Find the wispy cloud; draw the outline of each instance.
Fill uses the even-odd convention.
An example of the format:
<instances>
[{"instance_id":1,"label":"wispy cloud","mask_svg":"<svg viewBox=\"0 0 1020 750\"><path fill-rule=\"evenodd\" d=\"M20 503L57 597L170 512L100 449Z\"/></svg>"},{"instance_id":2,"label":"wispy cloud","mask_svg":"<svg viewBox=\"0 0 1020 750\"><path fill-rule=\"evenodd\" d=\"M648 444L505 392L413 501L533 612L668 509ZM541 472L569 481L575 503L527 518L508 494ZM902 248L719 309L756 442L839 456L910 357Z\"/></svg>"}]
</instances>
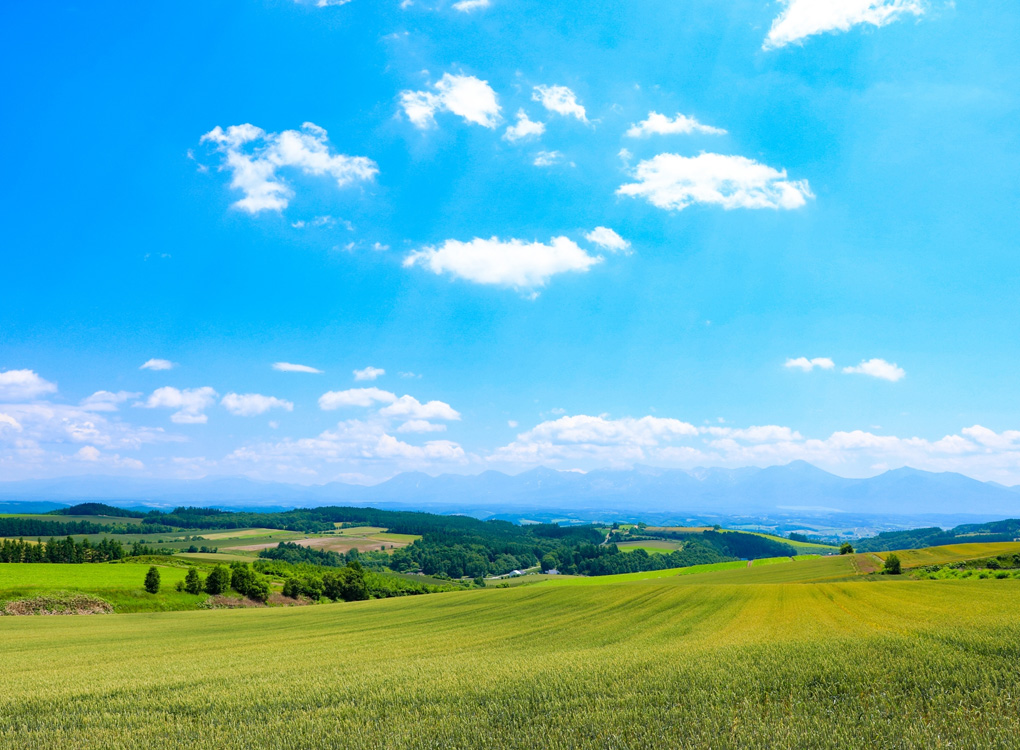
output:
<instances>
[{"instance_id":1,"label":"wispy cloud","mask_svg":"<svg viewBox=\"0 0 1020 750\"><path fill-rule=\"evenodd\" d=\"M142 370L162 371L169 370L175 367L174 363L168 360L155 358L148 360L138 368Z\"/></svg>"},{"instance_id":2,"label":"wispy cloud","mask_svg":"<svg viewBox=\"0 0 1020 750\"><path fill-rule=\"evenodd\" d=\"M652 111L646 120L631 126L626 132L627 136L633 138L648 137L652 135L693 134L693 133L719 135L727 134L725 130L700 123L697 119L679 113L672 119L662 114Z\"/></svg>"},{"instance_id":3,"label":"wispy cloud","mask_svg":"<svg viewBox=\"0 0 1020 750\"><path fill-rule=\"evenodd\" d=\"M0 371L0 399L8 399L17 401L31 399L56 392L58 388L55 384L44 379L35 372L27 369Z\"/></svg>"},{"instance_id":4,"label":"wispy cloud","mask_svg":"<svg viewBox=\"0 0 1020 750\"><path fill-rule=\"evenodd\" d=\"M277 362L272 365L274 370L284 372L292 372L320 374L324 371L310 366L285 362Z\"/></svg>"},{"instance_id":5,"label":"wispy cloud","mask_svg":"<svg viewBox=\"0 0 1020 750\"><path fill-rule=\"evenodd\" d=\"M830 32L845 32L857 25L884 26L907 15L920 16L926 11L926 3L921 0L782 0L785 7L772 24L763 45L766 50L779 48L815 35Z\"/></svg>"},{"instance_id":6,"label":"wispy cloud","mask_svg":"<svg viewBox=\"0 0 1020 750\"><path fill-rule=\"evenodd\" d=\"M807 372L809 372L816 368L827 370L833 369L835 365L832 359L825 357L818 357L810 359L802 356L797 358L791 358L787 359L784 365L786 368L797 369Z\"/></svg>"}]
</instances>

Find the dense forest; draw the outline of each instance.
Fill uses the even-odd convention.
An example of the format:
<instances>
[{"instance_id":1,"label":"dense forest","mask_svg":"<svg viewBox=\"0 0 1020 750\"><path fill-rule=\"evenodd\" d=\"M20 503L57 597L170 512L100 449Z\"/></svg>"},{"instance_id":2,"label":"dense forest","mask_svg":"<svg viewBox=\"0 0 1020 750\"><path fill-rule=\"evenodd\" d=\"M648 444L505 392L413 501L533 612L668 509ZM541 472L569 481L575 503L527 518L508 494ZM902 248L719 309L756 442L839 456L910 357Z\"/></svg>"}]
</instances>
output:
<instances>
[{"instance_id":1,"label":"dense forest","mask_svg":"<svg viewBox=\"0 0 1020 750\"><path fill-rule=\"evenodd\" d=\"M52 515L81 516L107 516L125 518L144 518L146 514L142 512L123 509L102 503L82 503L66 508L62 508L48 512Z\"/></svg>"},{"instance_id":2,"label":"dense forest","mask_svg":"<svg viewBox=\"0 0 1020 750\"><path fill-rule=\"evenodd\" d=\"M857 540L853 547L860 552L892 551L971 542L1001 542L1012 541L1020 536L1020 519L1008 519L982 524L963 524L947 531L939 527L933 527L881 533L873 537Z\"/></svg>"},{"instance_id":3,"label":"dense forest","mask_svg":"<svg viewBox=\"0 0 1020 750\"><path fill-rule=\"evenodd\" d=\"M0 518L0 537L14 537L63 536L71 534L105 534L167 533L174 531L171 527L163 525L136 524L128 523L119 524L97 523L89 521L60 521L58 516L54 516L54 520L18 517Z\"/></svg>"}]
</instances>

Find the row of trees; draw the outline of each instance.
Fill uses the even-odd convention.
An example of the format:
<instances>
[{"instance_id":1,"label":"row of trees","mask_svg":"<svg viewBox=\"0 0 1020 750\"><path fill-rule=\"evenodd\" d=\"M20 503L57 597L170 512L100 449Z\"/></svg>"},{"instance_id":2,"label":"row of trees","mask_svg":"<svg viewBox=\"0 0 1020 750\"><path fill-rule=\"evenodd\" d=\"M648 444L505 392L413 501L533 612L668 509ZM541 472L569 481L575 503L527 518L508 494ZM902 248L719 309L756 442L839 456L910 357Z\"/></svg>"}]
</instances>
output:
<instances>
[{"instance_id":1,"label":"row of trees","mask_svg":"<svg viewBox=\"0 0 1020 750\"><path fill-rule=\"evenodd\" d=\"M0 562L7 563L96 563L122 559L127 555L122 544L116 540L105 539L94 545L86 538L79 542L69 536L64 539L51 538L45 542L40 539L33 543L22 539L14 540L3 540L0 544Z\"/></svg>"},{"instance_id":2,"label":"row of trees","mask_svg":"<svg viewBox=\"0 0 1020 750\"><path fill-rule=\"evenodd\" d=\"M161 524L97 523L90 521L61 521L58 516L54 516L54 520L15 517L7 518L0 518L0 537L24 537L61 536L73 534L93 534L108 533L112 534L161 533L173 532L172 528Z\"/></svg>"}]
</instances>

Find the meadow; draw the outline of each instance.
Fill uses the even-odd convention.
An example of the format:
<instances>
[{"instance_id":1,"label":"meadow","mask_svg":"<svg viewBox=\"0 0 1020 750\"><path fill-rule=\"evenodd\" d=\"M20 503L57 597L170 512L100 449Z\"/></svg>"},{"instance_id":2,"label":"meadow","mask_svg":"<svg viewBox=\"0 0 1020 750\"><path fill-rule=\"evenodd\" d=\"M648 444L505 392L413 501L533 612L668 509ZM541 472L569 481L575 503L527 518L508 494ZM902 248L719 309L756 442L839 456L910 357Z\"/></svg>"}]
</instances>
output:
<instances>
[{"instance_id":1,"label":"meadow","mask_svg":"<svg viewBox=\"0 0 1020 750\"><path fill-rule=\"evenodd\" d=\"M1020 662L1020 581L897 581L875 586L854 581L811 585L684 585L696 575L592 587L535 586L297 608L0 620L0 657L5 661L4 690L0 692L0 747L273 747L594 748L1013 747L1020 732Z\"/></svg>"}]
</instances>

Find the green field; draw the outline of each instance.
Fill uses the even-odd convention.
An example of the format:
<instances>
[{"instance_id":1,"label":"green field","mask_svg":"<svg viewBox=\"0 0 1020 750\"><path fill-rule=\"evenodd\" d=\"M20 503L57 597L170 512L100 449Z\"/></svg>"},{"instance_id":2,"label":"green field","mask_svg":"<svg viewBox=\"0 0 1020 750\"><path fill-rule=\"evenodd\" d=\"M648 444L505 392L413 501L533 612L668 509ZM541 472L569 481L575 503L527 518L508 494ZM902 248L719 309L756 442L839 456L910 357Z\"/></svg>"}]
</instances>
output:
<instances>
[{"instance_id":1,"label":"green field","mask_svg":"<svg viewBox=\"0 0 1020 750\"><path fill-rule=\"evenodd\" d=\"M625 542L617 543L617 546L620 551L627 552L642 549L650 554L671 552L682 548L683 543L665 540L642 540L644 541Z\"/></svg>"},{"instance_id":2,"label":"green field","mask_svg":"<svg viewBox=\"0 0 1020 750\"><path fill-rule=\"evenodd\" d=\"M161 592L155 596L143 590L143 583L149 564L122 563L74 564L30 563L0 563L0 600L30 598L58 591L74 591L95 595L111 603L118 612L164 611L196 608L205 597L187 595L173 590L176 582L183 581L188 569L183 566L158 565L161 578Z\"/></svg>"},{"instance_id":3,"label":"green field","mask_svg":"<svg viewBox=\"0 0 1020 750\"><path fill-rule=\"evenodd\" d=\"M0 747L270 747L274 748L483 747L529 748L680 747L756 748L847 747L1013 747L1020 730L1020 623L1020 581L910 581L880 586L857 583L784 586L676 585L677 578L636 585L583 588L538 586L300 608L81 617L0 619L0 656L5 666L0 702Z\"/></svg>"},{"instance_id":4,"label":"green field","mask_svg":"<svg viewBox=\"0 0 1020 750\"><path fill-rule=\"evenodd\" d=\"M917 550L908 550L892 552L880 552L874 554L883 560L891 554L897 555L901 561L902 565L907 568L938 564L943 564L985 557L992 557L1005 554L1015 554L1020 553L1020 542L1001 542L997 543L972 543L948 545Z\"/></svg>"},{"instance_id":5,"label":"green field","mask_svg":"<svg viewBox=\"0 0 1020 750\"><path fill-rule=\"evenodd\" d=\"M883 560L874 554L732 562L599 578L526 576L516 586L319 606L78 616L0 618L0 656L5 666L0 701L0 748L98 747L439 748L682 748L1015 747L1020 726L1020 577L934 581L873 574ZM140 591L147 564L117 563L84 565L0 564L1 597L54 590L87 590L127 608L151 596ZM897 554L924 565L974 559L1020 550L1016 543L942 547ZM164 589L185 575L185 568L163 567ZM159 593L169 605L187 594Z\"/></svg>"}]
</instances>

